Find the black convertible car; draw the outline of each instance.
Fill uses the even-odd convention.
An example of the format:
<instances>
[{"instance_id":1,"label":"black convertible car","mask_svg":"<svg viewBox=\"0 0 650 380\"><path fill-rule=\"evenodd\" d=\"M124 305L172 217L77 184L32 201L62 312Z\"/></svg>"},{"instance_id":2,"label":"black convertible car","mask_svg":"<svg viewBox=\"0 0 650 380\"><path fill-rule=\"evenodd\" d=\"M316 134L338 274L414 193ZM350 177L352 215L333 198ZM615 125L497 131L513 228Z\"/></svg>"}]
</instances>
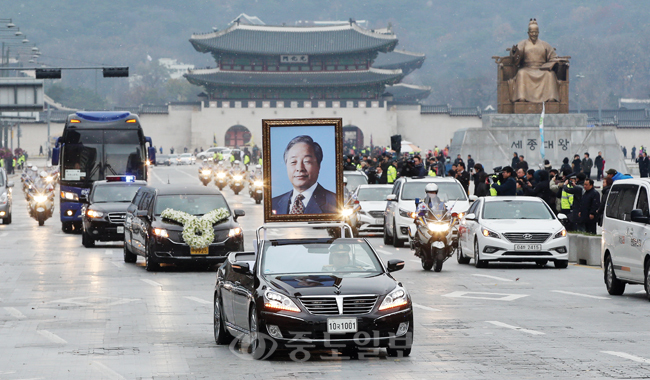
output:
<instances>
[{"instance_id":1,"label":"black convertible car","mask_svg":"<svg viewBox=\"0 0 650 380\"><path fill-rule=\"evenodd\" d=\"M257 360L271 356L276 348L311 347L331 348L346 353L355 353L358 347L385 347L389 356L408 356L411 350L413 329L413 312L410 296L404 287L389 273L402 269L405 263L400 260L390 260L385 267L366 239L352 239L313 238L309 239L292 239L258 240L257 252L232 252L218 271L214 299L214 335L217 344L228 344L234 336L249 335L251 353ZM265 225L261 230L275 227Z\"/></svg>"}]
</instances>

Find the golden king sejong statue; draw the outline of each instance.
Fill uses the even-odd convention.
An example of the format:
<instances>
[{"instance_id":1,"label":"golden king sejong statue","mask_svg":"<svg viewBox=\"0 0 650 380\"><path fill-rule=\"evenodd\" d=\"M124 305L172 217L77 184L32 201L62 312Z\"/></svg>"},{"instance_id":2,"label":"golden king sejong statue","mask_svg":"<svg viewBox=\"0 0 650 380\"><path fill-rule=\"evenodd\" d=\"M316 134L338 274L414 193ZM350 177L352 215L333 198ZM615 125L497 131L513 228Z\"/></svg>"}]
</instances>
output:
<instances>
[{"instance_id":1,"label":"golden king sejong statue","mask_svg":"<svg viewBox=\"0 0 650 380\"><path fill-rule=\"evenodd\" d=\"M568 113L568 79L569 57L558 57L554 49L546 42L539 39L539 28L536 19L531 19L528 28L528 39L522 41L510 48L510 55L506 57L493 57L499 66L498 79L498 113L540 113L542 109L542 102L546 104L546 113Z\"/></svg>"}]
</instances>

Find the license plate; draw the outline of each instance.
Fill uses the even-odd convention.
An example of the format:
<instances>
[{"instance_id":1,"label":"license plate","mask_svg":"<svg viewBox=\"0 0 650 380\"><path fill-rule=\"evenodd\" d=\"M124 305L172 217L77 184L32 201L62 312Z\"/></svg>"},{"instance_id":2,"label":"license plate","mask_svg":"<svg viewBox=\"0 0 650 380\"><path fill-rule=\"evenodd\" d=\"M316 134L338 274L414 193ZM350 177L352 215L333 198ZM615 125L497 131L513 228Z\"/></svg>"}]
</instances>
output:
<instances>
[{"instance_id":1,"label":"license plate","mask_svg":"<svg viewBox=\"0 0 650 380\"><path fill-rule=\"evenodd\" d=\"M117 229L117 233L124 233L124 226L118 226Z\"/></svg>"},{"instance_id":2,"label":"license plate","mask_svg":"<svg viewBox=\"0 0 650 380\"><path fill-rule=\"evenodd\" d=\"M209 248L207 247L203 248L199 248L197 249L191 248L191 254L194 255L207 255L209 252Z\"/></svg>"},{"instance_id":3,"label":"license plate","mask_svg":"<svg viewBox=\"0 0 650 380\"><path fill-rule=\"evenodd\" d=\"M543 245L539 244L515 244L515 251L541 251Z\"/></svg>"},{"instance_id":4,"label":"license plate","mask_svg":"<svg viewBox=\"0 0 650 380\"><path fill-rule=\"evenodd\" d=\"M327 325L328 333L346 333L357 332L357 318L328 318Z\"/></svg>"}]
</instances>

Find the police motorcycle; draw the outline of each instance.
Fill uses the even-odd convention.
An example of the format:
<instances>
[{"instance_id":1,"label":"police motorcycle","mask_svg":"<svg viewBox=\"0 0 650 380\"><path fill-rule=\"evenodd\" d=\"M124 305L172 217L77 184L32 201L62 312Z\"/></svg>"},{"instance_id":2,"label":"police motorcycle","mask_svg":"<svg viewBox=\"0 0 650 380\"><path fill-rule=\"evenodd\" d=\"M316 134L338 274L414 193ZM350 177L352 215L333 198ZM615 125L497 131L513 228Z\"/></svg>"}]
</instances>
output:
<instances>
[{"instance_id":1,"label":"police motorcycle","mask_svg":"<svg viewBox=\"0 0 650 380\"><path fill-rule=\"evenodd\" d=\"M219 189L219 190L223 190L223 188L227 186L229 178L229 175L228 171L221 161L217 164L215 171L214 179L215 183Z\"/></svg>"},{"instance_id":2,"label":"police motorcycle","mask_svg":"<svg viewBox=\"0 0 650 380\"><path fill-rule=\"evenodd\" d=\"M418 215L414 221L413 225L409 226L410 248L415 251L414 255L420 258L423 270L430 270L432 269L436 272L440 272L444 263L449 257L453 256L456 249L458 249L458 238L453 236L453 228L458 222L458 217L457 213L450 213L451 207L447 210L444 201L438 198L438 186L434 183L430 183L424 188L428 196L421 202L419 198L415 199Z\"/></svg>"},{"instance_id":3,"label":"police motorcycle","mask_svg":"<svg viewBox=\"0 0 650 380\"><path fill-rule=\"evenodd\" d=\"M205 187L206 186L212 181L212 169L210 165L208 164L208 160L204 158L202 166L199 169L199 178Z\"/></svg>"},{"instance_id":4,"label":"police motorcycle","mask_svg":"<svg viewBox=\"0 0 650 380\"><path fill-rule=\"evenodd\" d=\"M42 171L37 178L33 181L33 185L27 193L28 208L29 214L31 217L38 221L39 226L43 226L45 221L54 215L54 200L55 196L54 185L47 181L48 174L46 171Z\"/></svg>"},{"instance_id":5,"label":"police motorcycle","mask_svg":"<svg viewBox=\"0 0 650 380\"><path fill-rule=\"evenodd\" d=\"M36 166L32 166L25 169L24 174L24 178L21 174L21 180L23 183L22 189L26 200L29 201L30 194L34 188L36 180L39 178L38 168Z\"/></svg>"},{"instance_id":6,"label":"police motorcycle","mask_svg":"<svg viewBox=\"0 0 650 380\"><path fill-rule=\"evenodd\" d=\"M235 160L233 164L233 168L231 170L230 188L235 193L233 194L238 195L240 191L242 191L244 187L244 171L241 167L241 164L239 160Z\"/></svg>"},{"instance_id":7,"label":"police motorcycle","mask_svg":"<svg viewBox=\"0 0 650 380\"><path fill-rule=\"evenodd\" d=\"M256 204L260 204L263 198L263 190L264 184L263 180L262 167L261 165L256 165L254 172L250 175L249 182L249 195L255 200Z\"/></svg>"}]
</instances>

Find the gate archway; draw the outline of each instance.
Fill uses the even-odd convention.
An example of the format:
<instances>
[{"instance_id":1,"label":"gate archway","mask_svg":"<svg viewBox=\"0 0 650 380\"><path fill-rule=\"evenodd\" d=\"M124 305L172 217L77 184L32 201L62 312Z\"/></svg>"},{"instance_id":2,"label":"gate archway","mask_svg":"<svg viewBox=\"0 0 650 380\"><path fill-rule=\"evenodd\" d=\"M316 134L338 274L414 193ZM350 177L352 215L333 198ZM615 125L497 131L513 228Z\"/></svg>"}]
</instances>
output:
<instances>
[{"instance_id":1,"label":"gate archway","mask_svg":"<svg viewBox=\"0 0 650 380\"><path fill-rule=\"evenodd\" d=\"M364 137L363 133L359 127L352 125L348 125L342 127L343 135L343 142L344 146L350 146L350 147L354 146L358 149L364 148Z\"/></svg>"},{"instance_id":2,"label":"gate archway","mask_svg":"<svg viewBox=\"0 0 650 380\"><path fill-rule=\"evenodd\" d=\"M251 138L251 132L245 126L241 125L234 125L227 130L224 141L226 147L240 147L250 142Z\"/></svg>"}]
</instances>

